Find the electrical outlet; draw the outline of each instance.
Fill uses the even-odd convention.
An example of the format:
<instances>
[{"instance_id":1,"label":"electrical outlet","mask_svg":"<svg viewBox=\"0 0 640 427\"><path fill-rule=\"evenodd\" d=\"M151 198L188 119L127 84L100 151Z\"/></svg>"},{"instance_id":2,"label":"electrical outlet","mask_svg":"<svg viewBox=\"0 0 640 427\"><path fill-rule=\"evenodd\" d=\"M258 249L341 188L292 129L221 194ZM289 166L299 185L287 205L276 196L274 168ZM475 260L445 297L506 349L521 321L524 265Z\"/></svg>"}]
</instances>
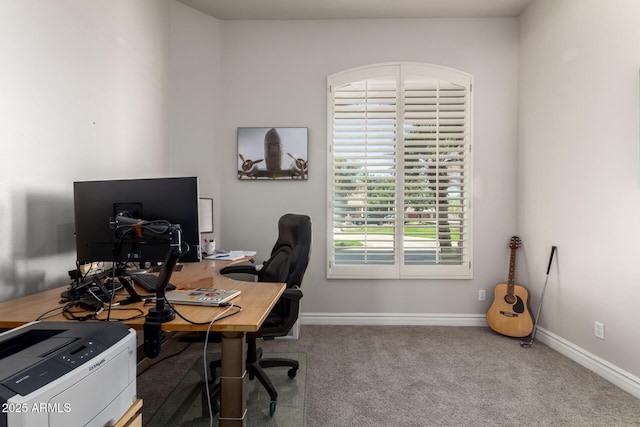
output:
<instances>
[{"instance_id":1,"label":"electrical outlet","mask_svg":"<svg viewBox=\"0 0 640 427\"><path fill-rule=\"evenodd\" d=\"M478 299L480 301L485 301L486 297L486 293L485 290L479 290Z\"/></svg>"},{"instance_id":2,"label":"electrical outlet","mask_svg":"<svg viewBox=\"0 0 640 427\"><path fill-rule=\"evenodd\" d=\"M595 322L594 327L595 331L595 335L596 337L604 340L605 338L605 327L603 323L596 321Z\"/></svg>"}]
</instances>

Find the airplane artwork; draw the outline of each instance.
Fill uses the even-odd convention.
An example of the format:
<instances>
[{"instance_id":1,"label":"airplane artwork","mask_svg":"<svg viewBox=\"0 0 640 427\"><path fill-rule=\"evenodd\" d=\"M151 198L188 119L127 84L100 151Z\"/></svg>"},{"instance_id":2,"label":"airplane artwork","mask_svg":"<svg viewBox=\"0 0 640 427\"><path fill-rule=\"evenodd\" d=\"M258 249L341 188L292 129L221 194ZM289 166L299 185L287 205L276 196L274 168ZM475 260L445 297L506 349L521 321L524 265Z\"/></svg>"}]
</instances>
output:
<instances>
[{"instance_id":1,"label":"airplane artwork","mask_svg":"<svg viewBox=\"0 0 640 427\"><path fill-rule=\"evenodd\" d=\"M273 128L241 127L238 131L238 179L245 180L270 179L280 179L303 180L308 179L308 128Z\"/></svg>"}]
</instances>

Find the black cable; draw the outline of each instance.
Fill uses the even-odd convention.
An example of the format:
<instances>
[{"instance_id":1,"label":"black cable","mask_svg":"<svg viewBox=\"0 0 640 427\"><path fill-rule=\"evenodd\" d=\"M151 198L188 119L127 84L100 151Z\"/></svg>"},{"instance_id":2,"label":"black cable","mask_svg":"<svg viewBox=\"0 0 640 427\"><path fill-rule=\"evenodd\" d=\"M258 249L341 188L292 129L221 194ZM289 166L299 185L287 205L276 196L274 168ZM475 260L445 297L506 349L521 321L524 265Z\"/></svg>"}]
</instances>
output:
<instances>
[{"instance_id":1,"label":"black cable","mask_svg":"<svg viewBox=\"0 0 640 427\"><path fill-rule=\"evenodd\" d=\"M64 317L68 320L72 320L83 321L95 319L103 310L102 306L98 310L94 312L90 312L90 313L83 316L77 316L82 312L87 312L87 310L77 311L75 312L69 309L73 307L80 304L79 302L74 302L73 304L69 305L64 309L62 313Z\"/></svg>"},{"instance_id":2,"label":"black cable","mask_svg":"<svg viewBox=\"0 0 640 427\"><path fill-rule=\"evenodd\" d=\"M186 247L186 251L182 252L181 255L181 256L186 254L190 252L191 249L189 243L185 241L182 241L181 244L184 247Z\"/></svg>"},{"instance_id":3,"label":"black cable","mask_svg":"<svg viewBox=\"0 0 640 427\"><path fill-rule=\"evenodd\" d=\"M117 321L120 322L133 320L135 319L142 318L146 316L145 312L139 308L132 307L126 308L116 307L112 309L115 311L130 311L134 310L138 312L140 314L126 318L115 318L110 321ZM102 321L109 321L108 319L97 319L95 320Z\"/></svg>"},{"instance_id":4,"label":"black cable","mask_svg":"<svg viewBox=\"0 0 640 427\"><path fill-rule=\"evenodd\" d=\"M134 231L134 228L138 227L150 233L155 235L160 236L166 233L171 227L171 222L164 220L153 220L149 221L145 220L141 220L139 224L133 225L120 225L115 228L114 233L115 237L122 237Z\"/></svg>"},{"instance_id":5,"label":"black cable","mask_svg":"<svg viewBox=\"0 0 640 427\"><path fill-rule=\"evenodd\" d=\"M119 254L122 249L126 236L132 232L131 228L129 228L121 235L117 244L114 250L114 257L112 265L112 276L111 274L112 291L110 297L110 302L108 308L107 321L109 321L116 291L115 286L115 282L116 272L120 267L118 260L119 258ZM128 255L127 260L124 264L124 269L130 260ZM117 229L114 233L117 237ZM131 318L134 319L140 316L138 316ZM125 320L132 320L130 319L122 319Z\"/></svg>"},{"instance_id":6,"label":"black cable","mask_svg":"<svg viewBox=\"0 0 640 427\"><path fill-rule=\"evenodd\" d=\"M188 319L179 313L172 304L168 301L165 296L165 301L168 306L174 311L176 315L185 321L192 324L197 325L210 325L211 321L202 322L198 322L192 321ZM232 306L238 308L238 310L234 312L221 317L215 320L216 322L223 319L230 317L239 313L242 311L242 307L238 305L227 303L221 303L218 307L225 307Z\"/></svg>"},{"instance_id":7,"label":"black cable","mask_svg":"<svg viewBox=\"0 0 640 427\"><path fill-rule=\"evenodd\" d=\"M95 320L104 322L113 321L123 322L145 317L146 313L142 309L134 307L128 307L124 308L118 307L113 308L114 311L135 311L139 314L125 318L103 319L99 319L96 317L104 311L102 307L94 312L91 312L85 309L74 311L70 309L80 305L80 301L76 301L69 303L62 307L58 307L42 314L37 320L43 319L46 314L55 310L62 310L62 315L68 320L79 320L77 321ZM89 313L84 315L80 316L81 313Z\"/></svg>"},{"instance_id":8,"label":"black cable","mask_svg":"<svg viewBox=\"0 0 640 427\"><path fill-rule=\"evenodd\" d=\"M72 302L68 303L63 306L54 308L43 313L34 320L38 321L56 316L61 313L58 313L45 317L48 314L54 311L61 310L65 310L69 307L75 304L75 302Z\"/></svg>"},{"instance_id":9,"label":"black cable","mask_svg":"<svg viewBox=\"0 0 640 427\"><path fill-rule=\"evenodd\" d=\"M110 319L112 307L113 305L116 292L115 278L116 270L115 268L112 268L111 281L111 290L110 295L107 295L107 297L110 297L107 314L107 321L111 320Z\"/></svg>"}]
</instances>

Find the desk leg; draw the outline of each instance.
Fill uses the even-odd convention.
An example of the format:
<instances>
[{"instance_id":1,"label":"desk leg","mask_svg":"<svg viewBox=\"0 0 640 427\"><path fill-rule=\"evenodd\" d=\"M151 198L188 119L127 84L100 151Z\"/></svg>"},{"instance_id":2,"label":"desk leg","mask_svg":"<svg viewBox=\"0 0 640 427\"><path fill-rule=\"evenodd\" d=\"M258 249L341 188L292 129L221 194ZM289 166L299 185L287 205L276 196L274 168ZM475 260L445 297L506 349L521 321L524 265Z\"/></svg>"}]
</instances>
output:
<instances>
[{"instance_id":1,"label":"desk leg","mask_svg":"<svg viewBox=\"0 0 640 427\"><path fill-rule=\"evenodd\" d=\"M221 349L221 396L220 427L227 427L246 426L246 352L247 350L245 333L241 332L222 332Z\"/></svg>"}]
</instances>

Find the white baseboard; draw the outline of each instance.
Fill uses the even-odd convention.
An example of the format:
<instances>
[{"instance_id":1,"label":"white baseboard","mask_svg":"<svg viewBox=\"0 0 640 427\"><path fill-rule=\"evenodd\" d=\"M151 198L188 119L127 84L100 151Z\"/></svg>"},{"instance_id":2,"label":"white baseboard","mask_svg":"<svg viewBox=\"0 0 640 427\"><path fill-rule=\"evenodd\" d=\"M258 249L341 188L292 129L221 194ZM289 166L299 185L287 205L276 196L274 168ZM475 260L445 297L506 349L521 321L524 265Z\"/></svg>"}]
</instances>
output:
<instances>
[{"instance_id":1,"label":"white baseboard","mask_svg":"<svg viewBox=\"0 0 640 427\"><path fill-rule=\"evenodd\" d=\"M302 313L299 320L302 325L413 325L436 326L468 326L487 327L485 315L449 314L415 314L393 313ZM536 331L536 339L568 358L599 375L621 389L640 399L640 378L633 375L577 346L570 342L540 327Z\"/></svg>"},{"instance_id":2,"label":"white baseboard","mask_svg":"<svg viewBox=\"0 0 640 427\"><path fill-rule=\"evenodd\" d=\"M536 339L568 358L588 369L612 383L623 390L640 399L640 379L605 360L598 357L575 345L545 329L538 327L536 335Z\"/></svg>"},{"instance_id":3,"label":"white baseboard","mask_svg":"<svg viewBox=\"0 0 640 427\"><path fill-rule=\"evenodd\" d=\"M395 313L301 313L300 320L302 324L323 325L413 325L436 326L487 326L484 315L448 314L417 314Z\"/></svg>"}]
</instances>

